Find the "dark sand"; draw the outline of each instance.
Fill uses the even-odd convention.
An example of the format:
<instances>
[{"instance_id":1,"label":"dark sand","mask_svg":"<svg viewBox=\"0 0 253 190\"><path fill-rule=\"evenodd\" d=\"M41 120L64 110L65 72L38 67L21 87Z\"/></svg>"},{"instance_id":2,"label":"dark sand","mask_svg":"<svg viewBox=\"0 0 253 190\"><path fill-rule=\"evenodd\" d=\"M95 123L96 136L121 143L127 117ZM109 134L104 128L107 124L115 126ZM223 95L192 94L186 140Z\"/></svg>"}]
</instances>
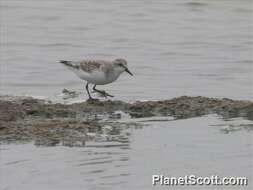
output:
<instances>
[{"instance_id":1,"label":"dark sand","mask_svg":"<svg viewBox=\"0 0 253 190\"><path fill-rule=\"evenodd\" d=\"M10 142L36 140L37 145L55 145L64 140L78 141L82 146L84 143L82 139L85 138L87 132L97 130L108 124L108 122L100 122L101 118L117 119L122 117L122 113L126 113L132 118L140 118L156 116L172 116L176 119L195 117L213 113L219 114L224 118L243 117L253 121L253 102L247 101L242 101L227 99L221 99L202 97L193 97L183 96L169 100L159 101L150 101L130 103L119 101L102 101L77 103L69 105L52 103L41 100L28 97L0 96L0 142ZM114 122L113 130L117 132L117 127L124 123Z\"/></svg>"}]
</instances>

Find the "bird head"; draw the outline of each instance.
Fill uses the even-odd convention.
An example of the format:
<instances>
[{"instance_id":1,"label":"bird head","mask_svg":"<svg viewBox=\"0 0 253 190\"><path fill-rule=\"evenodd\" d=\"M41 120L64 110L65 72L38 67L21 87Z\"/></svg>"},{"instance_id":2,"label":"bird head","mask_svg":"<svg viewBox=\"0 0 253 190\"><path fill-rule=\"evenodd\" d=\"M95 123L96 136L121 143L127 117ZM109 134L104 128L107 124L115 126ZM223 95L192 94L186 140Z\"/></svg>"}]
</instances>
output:
<instances>
[{"instance_id":1,"label":"bird head","mask_svg":"<svg viewBox=\"0 0 253 190\"><path fill-rule=\"evenodd\" d=\"M124 59L116 59L113 61L114 69L120 72L121 73L125 71L126 72L132 76L134 75L130 72L130 71L127 66L127 61Z\"/></svg>"}]
</instances>

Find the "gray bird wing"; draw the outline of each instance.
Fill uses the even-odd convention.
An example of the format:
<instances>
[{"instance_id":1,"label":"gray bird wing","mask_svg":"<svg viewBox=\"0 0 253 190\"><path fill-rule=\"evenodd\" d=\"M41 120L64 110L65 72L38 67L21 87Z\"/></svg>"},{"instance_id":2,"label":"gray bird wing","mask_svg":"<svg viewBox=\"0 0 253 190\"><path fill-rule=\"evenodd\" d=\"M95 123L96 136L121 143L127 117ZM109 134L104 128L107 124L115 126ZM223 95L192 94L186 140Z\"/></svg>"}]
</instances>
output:
<instances>
[{"instance_id":1,"label":"gray bird wing","mask_svg":"<svg viewBox=\"0 0 253 190\"><path fill-rule=\"evenodd\" d=\"M105 72L107 70L111 67L111 63L107 61L99 60L84 60L80 62L80 69L86 72L90 73L94 71L95 70L101 70Z\"/></svg>"}]
</instances>

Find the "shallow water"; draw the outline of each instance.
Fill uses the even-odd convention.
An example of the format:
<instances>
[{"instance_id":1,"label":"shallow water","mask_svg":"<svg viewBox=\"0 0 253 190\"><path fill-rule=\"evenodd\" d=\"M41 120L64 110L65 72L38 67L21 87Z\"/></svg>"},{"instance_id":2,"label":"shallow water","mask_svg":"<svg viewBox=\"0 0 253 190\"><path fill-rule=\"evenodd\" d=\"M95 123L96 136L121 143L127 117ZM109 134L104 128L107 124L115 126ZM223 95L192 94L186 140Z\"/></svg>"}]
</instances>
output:
<instances>
[{"instance_id":1,"label":"shallow water","mask_svg":"<svg viewBox=\"0 0 253 190\"><path fill-rule=\"evenodd\" d=\"M160 0L147 3L143 1L85 1L75 0L56 1L47 0L43 1L17 0L1 0L1 38L0 59L1 63L0 72L0 94L6 94L42 96L54 100L62 99L56 95L61 94L62 88L83 92L84 84L73 74L56 61L62 59L79 60L84 58L111 59L122 57L127 59L130 67L135 76L131 77L125 74L114 84L102 86L121 100L166 99L183 95L202 95L212 97L224 97L236 99L252 99L252 0L239 1L235 0L229 1L191 1L187 0L173 1L166 1ZM78 99L83 99L87 96L82 94Z\"/></svg>"},{"instance_id":2,"label":"shallow water","mask_svg":"<svg viewBox=\"0 0 253 190\"><path fill-rule=\"evenodd\" d=\"M225 121L216 115L210 115L201 117L182 120L178 120L160 121L162 118L153 118L153 121L143 120L138 122L144 123L144 127L131 127L121 131L122 134L128 133L128 140L120 144L117 142L106 142L95 140L88 140L85 147L68 147L64 146L42 147L37 147L32 144L5 144L1 145L1 160L0 164L1 172L1 188L10 190L15 189L23 190L36 189L40 190L45 189L59 190L66 189L118 189L152 189L151 181L152 175L157 174L172 176L183 176L193 174L204 177L206 176L217 175L221 177L230 176L246 176L252 183L252 131L252 121L244 120L243 118L231 119ZM202 189L202 186L186 186L185 189ZM245 189L252 189L251 182ZM216 189L218 186L211 186L207 188ZM237 185L234 189L241 189ZM166 185L164 189L170 188ZM160 189L160 185L155 188ZM231 189L231 186L225 188ZM182 189L182 187L175 188Z\"/></svg>"}]
</instances>

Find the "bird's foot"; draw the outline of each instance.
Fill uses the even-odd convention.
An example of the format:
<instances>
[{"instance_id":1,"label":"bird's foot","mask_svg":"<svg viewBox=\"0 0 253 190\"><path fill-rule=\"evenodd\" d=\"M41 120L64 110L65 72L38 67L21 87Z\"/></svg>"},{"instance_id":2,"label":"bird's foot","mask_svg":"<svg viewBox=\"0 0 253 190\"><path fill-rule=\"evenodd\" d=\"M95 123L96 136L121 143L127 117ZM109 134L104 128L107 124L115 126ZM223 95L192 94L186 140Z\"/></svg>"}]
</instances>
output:
<instances>
[{"instance_id":1,"label":"bird's foot","mask_svg":"<svg viewBox=\"0 0 253 190\"><path fill-rule=\"evenodd\" d=\"M113 97L115 96L111 95L103 90L95 90L95 92L96 92L105 97L105 98L109 97Z\"/></svg>"},{"instance_id":2,"label":"bird's foot","mask_svg":"<svg viewBox=\"0 0 253 190\"><path fill-rule=\"evenodd\" d=\"M115 96L108 94L110 93L108 93L104 91L103 90L101 94L106 98L108 97L112 97L113 98Z\"/></svg>"},{"instance_id":3,"label":"bird's foot","mask_svg":"<svg viewBox=\"0 0 253 190\"><path fill-rule=\"evenodd\" d=\"M87 101L89 103L94 103L99 101L99 99L95 99L90 97Z\"/></svg>"}]
</instances>

